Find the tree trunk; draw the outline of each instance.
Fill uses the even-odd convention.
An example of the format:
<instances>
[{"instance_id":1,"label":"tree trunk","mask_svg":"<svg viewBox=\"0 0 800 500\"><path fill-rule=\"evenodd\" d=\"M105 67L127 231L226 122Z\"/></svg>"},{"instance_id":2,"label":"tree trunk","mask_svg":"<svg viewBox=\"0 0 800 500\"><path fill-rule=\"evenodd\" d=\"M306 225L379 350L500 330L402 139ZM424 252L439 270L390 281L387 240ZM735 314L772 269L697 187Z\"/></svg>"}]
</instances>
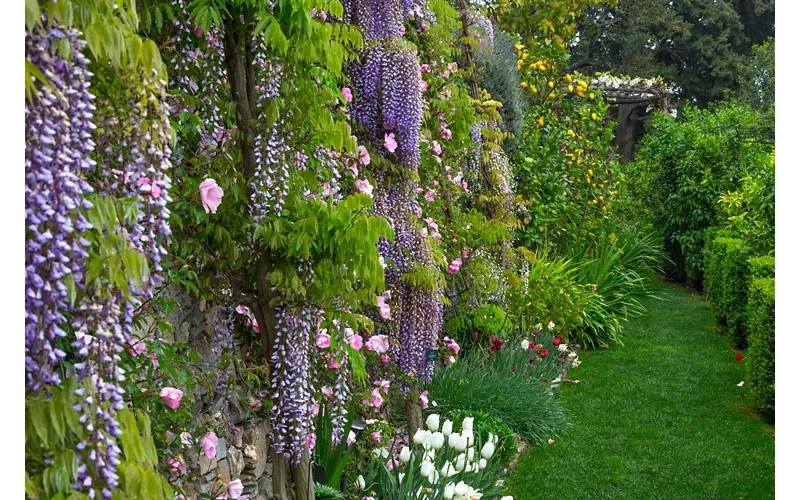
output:
<instances>
[{"instance_id":1,"label":"tree trunk","mask_svg":"<svg viewBox=\"0 0 800 500\"><path fill-rule=\"evenodd\" d=\"M642 125L639 119L638 109L642 104L620 104L617 116L617 127L615 133L615 140L619 153L621 163L627 163L633 159L634 151L639 134L639 130Z\"/></svg>"},{"instance_id":2,"label":"tree trunk","mask_svg":"<svg viewBox=\"0 0 800 500\"><path fill-rule=\"evenodd\" d=\"M416 385L412 385L408 396L405 403L405 408L407 423L407 430L409 437L413 437L417 430L423 427L422 408L419 396L419 390Z\"/></svg>"},{"instance_id":3,"label":"tree trunk","mask_svg":"<svg viewBox=\"0 0 800 500\"><path fill-rule=\"evenodd\" d=\"M293 468L292 473L295 485L295 496L296 500L314 500L315 495L314 488L314 482L312 474L310 453L307 446L303 453L299 464Z\"/></svg>"}]
</instances>

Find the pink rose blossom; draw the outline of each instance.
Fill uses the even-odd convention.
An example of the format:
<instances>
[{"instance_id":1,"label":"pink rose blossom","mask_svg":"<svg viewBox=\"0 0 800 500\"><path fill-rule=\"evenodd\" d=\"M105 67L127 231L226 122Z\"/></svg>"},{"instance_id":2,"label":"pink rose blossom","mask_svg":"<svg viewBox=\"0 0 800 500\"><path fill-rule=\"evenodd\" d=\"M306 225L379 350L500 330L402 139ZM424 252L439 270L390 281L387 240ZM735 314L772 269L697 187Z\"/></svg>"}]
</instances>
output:
<instances>
[{"instance_id":1,"label":"pink rose blossom","mask_svg":"<svg viewBox=\"0 0 800 500\"><path fill-rule=\"evenodd\" d=\"M369 165L370 161L370 156L367 149L363 145L359 145L357 149L358 157L358 161L364 166Z\"/></svg>"},{"instance_id":2,"label":"pink rose blossom","mask_svg":"<svg viewBox=\"0 0 800 500\"><path fill-rule=\"evenodd\" d=\"M347 103L351 103L353 98L351 89L348 87L343 87L342 89L342 93Z\"/></svg>"},{"instance_id":3,"label":"pink rose blossom","mask_svg":"<svg viewBox=\"0 0 800 500\"><path fill-rule=\"evenodd\" d=\"M388 133L390 134L385 134L385 136L384 147L390 152L395 152L396 149L398 145L395 139L395 137L393 133Z\"/></svg>"},{"instance_id":4,"label":"pink rose blossom","mask_svg":"<svg viewBox=\"0 0 800 500\"><path fill-rule=\"evenodd\" d=\"M421 84L420 82L422 92L426 92L428 88L428 85L426 81L425 80L421 80Z\"/></svg>"},{"instance_id":5,"label":"pink rose blossom","mask_svg":"<svg viewBox=\"0 0 800 500\"><path fill-rule=\"evenodd\" d=\"M181 399L183 395L182 391L178 389L170 387L163 387L160 392L159 395L166 406L172 409L176 409L179 407Z\"/></svg>"},{"instance_id":6,"label":"pink rose blossom","mask_svg":"<svg viewBox=\"0 0 800 500\"><path fill-rule=\"evenodd\" d=\"M333 392L332 388L328 386L325 386L321 388L321 392L322 392L327 395L330 396L334 393Z\"/></svg>"},{"instance_id":7,"label":"pink rose blossom","mask_svg":"<svg viewBox=\"0 0 800 500\"><path fill-rule=\"evenodd\" d=\"M241 480L237 479L232 481L228 484L227 489L228 494L231 499L239 499L244 491L244 487Z\"/></svg>"},{"instance_id":8,"label":"pink rose blossom","mask_svg":"<svg viewBox=\"0 0 800 500\"><path fill-rule=\"evenodd\" d=\"M331 369L337 369L339 368L339 364L335 359L331 358L327 360L327 367Z\"/></svg>"},{"instance_id":9,"label":"pink rose blossom","mask_svg":"<svg viewBox=\"0 0 800 500\"><path fill-rule=\"evenodd\" d=\"M420 401L423 409L429 408L428 407L428 392L429 391L425 390L419 396Z\"/></svg>"},{"instance_id":10,"label":"pink rose blossom","mask_svg":"<svg viewBox=\"0 0 800 500\"><path fill-rule=\"evenodd\" d=\"M330 335L326 333L328 331L324 330L319 333L317 337L316 342L317 347L321 348L325 348L329 347L331 343L331 339Z\"/></svg>"},{"instance_id":11,"label":"pink rose blossom","mask_svg":"<svg viewBox=\"0 0 800 500\"><path fill-rule=\"evenodd\" d=\"M386 380L377 380L373 382L373 385L382 389L385 394L388 394L388 392L390 385L390 381Z\"/></svg>"},{"instance_id":12,"label":"pink rose blossom","mask_svg":"<svg viewBox=\"0 0 800 500\"><path fill-rule=\"evenodd\" d=\"M388 337L385 335L372 335L368 340L365 346L367 350L372 351L378 353L384 353L388 351L389 347Z\"/></svg>"},{"instance_id":13,"label":"pink rose blossom","mask_svg":"<svg viewBox=\"0 0 800 500\"><path fill-rule=\"evenodd\" d=\"M380 355L380 359L383 363L387 363L392 360L391 359L387 354L382 354Z\"/></svg>"},{"instance_id":14,"label":"pink rose blossom","mask_svg":"<svg viewBox=\"0 0 800 500\"><path fill-rule=\"evenodd\" d=\"M372 197L373 186L366 179L362 180L360 179L355 181L354 186L358 191L366 194Z\"/></svg>"},{"instance_id":15,"label":"pink rose blossom","mask_svg":"<svg viewBox=\"0 0 800 500\"><path fill-rule=\"evenodd\" d=\"M215 180L209 178L202 182L199 187L201 200L206 213L215 213L221 202L224 192L222 188L218 186Z\"/></svg>"},{"instance_id":16,"label":"pink rose blossom","mask_svg":"<svg viewBox=\"0 0 800 500\"><path fill-rule=\"evenodd\" d=\"M424 64L420 66L420 72L423 73L428 72L429 70L429 66L428 64Z\"/></svg>"},{"instance_id":17,"label":"pink rose blossom","mask_svg":"<svg viewBox=\"0 0 800 500\"><path fill-rule=\"evenodd\" d=\"M348 345L352 346L350 347L357 351L361 349L363 345L363 339L359 334L355 334L347 338Z\"/></svg>"},{"instance_id":18,"label":"pink rose blossom","mask_svg":"<svg viewBox=\"0 0 800 500\"><path fill-rule=\"evenodd\" d=\"M256 319L254 318L252 318L251 322L251 326L256 333L260 333L260 328L258 323Z\"/></svg>"},{"instance_id":19,"label":"pink rose blossom","mask_svg":"<svg viewBox=\"0 0 800 500\"><path fill-rule=\"evenodd\" d=\"M177 478L179 475L186 474L187 470L186 465L182 459L175 457L169 457L166 462L168 466L169 464L171 474L173 479Z\"/></svg>"},{"instance_id":20,"label":"pink rose blossom","mask_svg":"<svg viewBox=\"0 0 800 500\"><path fill-rule=\"evenodd\" d=\"M379 431L375 431L370 434L371 439L378 444L381 440L382 436L382 430L377 430Z\"/></svg>"},{"instance_id":21,"label":"pink rose blossom","mask_svg":"<svg viewBox=\"0 0 800 500\"><path fill-rule=\"evenodd\" d=\"M218 439L216 435L212 432L208 432L200 441L200 446L206 458L212 459L216 454L216 447L218 444Z\"/></svg>"}]
</instances>

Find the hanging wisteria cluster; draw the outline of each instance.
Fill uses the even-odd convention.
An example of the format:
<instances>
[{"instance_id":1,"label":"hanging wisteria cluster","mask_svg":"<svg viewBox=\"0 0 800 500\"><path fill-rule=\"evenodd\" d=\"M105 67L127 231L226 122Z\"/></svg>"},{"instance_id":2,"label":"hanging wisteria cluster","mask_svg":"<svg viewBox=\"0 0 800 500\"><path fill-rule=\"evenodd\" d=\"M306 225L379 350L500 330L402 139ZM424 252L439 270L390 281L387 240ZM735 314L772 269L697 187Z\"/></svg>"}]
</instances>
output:
<instances>
[{"instance_id":1,"label":"hanging wisteria cluster","mask_svg":"<svg viewBox=\"0 0 800 500\"><path fill-rule=\"evenodd\" d=\"M402 168L393 173L399 178L389 178L389 173L376 173L378 187L374 202L375 214L388 218L395 232L395 242L379 241L379 251L387 262L386 281L395 312L392 317L379 322L376 327L396 339L392 358L406 374L428 381L432 372L432 363L426 360L426 352L434 347L441 328L441 305L436 292L411 285L401 279L402 275L413 270L417 263L423 268L433 266L429 243L424 233L413 221L421 209L416 201L417 185L412 172L417 170L420 160L419 144L423 106L421 71L416 51L400 39L404 31L402 20L410 15L421 15L423 4L408 0L354 0L345 3L345 21L357 24L362 28L367 46L359 63L352 65L351 76L356 92L352 115L365 132L367 140L379 145L379 151Z\"/></svg>"},{"instance_id":2,"label":"hanging wisteria cluster","mask_svg":"<svg viewBox=\"0 0 800 500\"><path fill-rule=\"evenodd\" d=\"M38 85L32 101L26 100L25 116L26 140L25 160L26 240L26 312L25 343L26 387L37 392L46 384L59 384L60 378L54 368L66 353L56 344L67 335L62 328L66 320L64 313L70 309L65 279L70 277L78 287L82 281L89 243L80 235L91 227L77 208L90 209L92 205L83 197L93 190L83 178L83 173L95 167L90 157L95 146L92 139L94 98L89 89L91 75L86 68L88 61L82 53L85 43L78 39L77 31L37 26L32 32L26 32L26 57L48 79L49 85ZM54 53L54 41L67 39L74 55L68 62Z\"/></svg>"},{"instance_id":3,"label":"hanging wisteria cluster","mask_svg":"<svg viewBox=\"0 0 800 500\"><path fill-rule=\"evenodd\" d=\"M314 432L312 415L313 393L310 377L311 367L311 353L310 348L314 326L314 309L307 304L293 309L286 306L280 306L276 312L278 322L276 328L277 335L271 360L272 396L273 405L271 420L271 446L275 452L286 457L294 463L298 463L307 444L308 437Z\"/></svg>"}]
</instances>

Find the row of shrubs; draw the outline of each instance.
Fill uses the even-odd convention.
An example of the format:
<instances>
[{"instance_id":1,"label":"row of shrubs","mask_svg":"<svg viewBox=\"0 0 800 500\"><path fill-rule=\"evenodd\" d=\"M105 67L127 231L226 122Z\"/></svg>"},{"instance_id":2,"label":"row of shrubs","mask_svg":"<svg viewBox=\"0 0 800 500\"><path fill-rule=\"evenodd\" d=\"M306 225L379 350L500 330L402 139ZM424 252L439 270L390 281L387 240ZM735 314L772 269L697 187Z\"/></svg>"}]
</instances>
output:
<instances>
[{"instance_id":1,"label":"row of shrubs","mask_svg":"<svg viewBox=\"0 0 800 500\"><path fill-rule=\"evenodd\" d=\"M753 256L753 250L743 239L732 237L730 232L709 230L705 252L705 267L704 285L707 292L711 310L721 331L729 335L737 348L748 348L747 371L758 411L766 421L774 422L775 350L775 258L771 256Z\"/></svg>"}]
</instances>

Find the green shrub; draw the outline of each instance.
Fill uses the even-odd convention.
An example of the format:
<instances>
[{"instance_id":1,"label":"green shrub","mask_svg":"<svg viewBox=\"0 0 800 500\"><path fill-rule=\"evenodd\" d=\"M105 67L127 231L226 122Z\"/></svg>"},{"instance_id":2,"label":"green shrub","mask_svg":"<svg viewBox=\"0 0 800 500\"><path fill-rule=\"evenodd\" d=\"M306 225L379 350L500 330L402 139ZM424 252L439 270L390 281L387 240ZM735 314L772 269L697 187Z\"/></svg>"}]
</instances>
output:
<instances>
[{"instance_id":1,"label":"green shrub","mask_svg":"<svg viewBox=\"0 0 800 500\"><path fill-rule=\"evenodd\" d=\"M760 257L753 257L748 260L749 277L751 282L757 279L764 278L775 278L775 260L774 256L762 256Z\"/></svg>"},{"instance_id":2,"label":"green shrub","mask_svg":"<svg viewBox=\"0 0 800 500\"><path fill-rule=\"evenodd\" d=\"M495 453L499 453L500 459L500 463L504 465L510 462L513 458L517 450L517 441L512 430L501 420L485 412L479 411L471 411L459 409L446 414L436 411L429 412L442 414L442 420L449 419L454 422L454 428L461 425L465 417L474 417L474 424L475 440L482 442L487 442L490 433L498 437L498 443ZM438 407L431 409L438 410Z\"/></svg>"},{"instance_id":3,"label":"green shrub","mask_svg":"<svg viewBox=\"0 0 800 500\"><path fill-rule=\"evenodd\" d=\"M749 290L749 298L747 308L747 327L749 334L750 347L748 351L747 367L748 375L755 399L757 410L764 419L770 423L774 422L775 402L775 278L760 278L753 281Z\"/></svg>"},{"instance_id":4,"label":"green shrub","mask_svg":"<svg viewBox=\"0 0 800 500\"><path fill-rule=\"evenodd\" d=\"M717 237L708 245L706 274L709 275L705 282L712 310L722 331L730 335L736 347L745 347L747 343L747 333L745 327L747 296L749 281L748 248L743 240L725 237Z\"/></svg>"},{"instance_id":5,"label":"green shrub","mask_svg":"<svg viewBox=\"0 0 800 500\"><path fill-rule=\"evenodd\" d=\"M760 116L746 107L728 104L714 109L704 110L687 107L681 121L659 113L651 122L649 132L642 141L635 161L627 168L633 184L640 187L637 191L639 198L653 208L654 227L664 233L665 243L671 259L678 266L667 269L676 277L688 279L697 284L702 283L704 250L706 229L723 223L727 219L719 198L726 193L739 191L746 175L758 176L771 162L771 146L748 139L748 132L756 128Z\"/></svg>"},{"instance_id":6,"label":"green shrub","mask_svg":"<svg viewBox=\"0 0 800 500\"><path fill-rule=\"evenodd\" d=\"M434 374L432 382L428 387L429 399L437 401L436 411L442 413L452 412L457 410L478 411L484 412L502 421L513 431L529 442L542 443L548 439L561 435L568 423L563 409L553 396L549 384L542 384L539 380L518 376L510 371L498 371L489 369L478 359L466 358L447 368L437 370Z\"/></svg>"}]
</instances>

